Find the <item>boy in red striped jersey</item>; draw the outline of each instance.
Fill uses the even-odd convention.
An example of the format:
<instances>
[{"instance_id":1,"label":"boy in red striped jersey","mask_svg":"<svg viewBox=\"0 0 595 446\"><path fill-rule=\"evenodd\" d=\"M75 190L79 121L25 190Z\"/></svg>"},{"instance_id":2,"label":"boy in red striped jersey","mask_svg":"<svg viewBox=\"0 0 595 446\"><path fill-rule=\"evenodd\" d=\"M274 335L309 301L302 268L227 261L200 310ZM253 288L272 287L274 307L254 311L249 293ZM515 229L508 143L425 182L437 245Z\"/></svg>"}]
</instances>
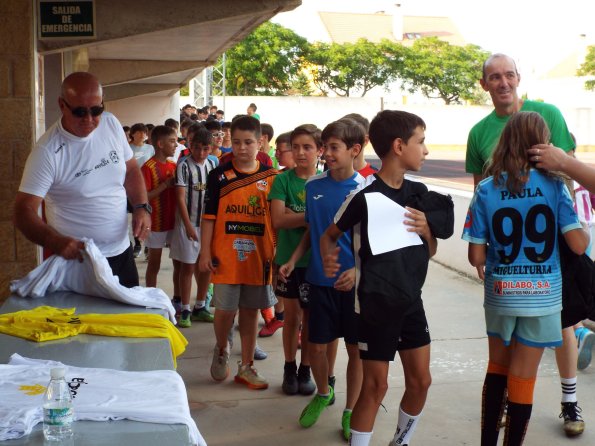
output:
<instances>
[{"instance_id":1,"label":"boy in red striped jersey","mask_svg":"<svg viewBox=\"0 0 595 446\"><path fill-rule=\"evenodd\" d=\"M167 159L174 154L177 143L177 134L172 128L160 125L153 129L151 142L155 150L155 155L148 160L141 168L145 183L151 208L152 231L145 244L149 249L148 265L146 270L145 281L146 287L155 287L160 267L162 248L170 242L171 234L174 225L175 211L175 191L173 187L176 163Z\"/></svg>"}]
</instances>

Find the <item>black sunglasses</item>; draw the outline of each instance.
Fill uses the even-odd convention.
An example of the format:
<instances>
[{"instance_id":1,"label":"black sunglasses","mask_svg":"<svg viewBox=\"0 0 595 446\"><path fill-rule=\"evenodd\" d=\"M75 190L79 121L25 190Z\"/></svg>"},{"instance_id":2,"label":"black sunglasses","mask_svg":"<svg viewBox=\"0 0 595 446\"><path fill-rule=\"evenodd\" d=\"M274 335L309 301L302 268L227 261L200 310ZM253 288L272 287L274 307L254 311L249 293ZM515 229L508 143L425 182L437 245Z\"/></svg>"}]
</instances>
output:
<instances>
[{"instance_id":1,"label":"black sunglasses","mask_svg":"<svg viewBox=\"0 0 595 446\"><path fill-rule=\"evenodd\" d=\"M72 108L63 97L62 100L66 106L75 117L82 118L86 117L89 113L93 117L97 117L103 113L105 109L103 101L100 106L94 106L89 108L83 107L78 107Z\"/></svg>"}]
</instances>

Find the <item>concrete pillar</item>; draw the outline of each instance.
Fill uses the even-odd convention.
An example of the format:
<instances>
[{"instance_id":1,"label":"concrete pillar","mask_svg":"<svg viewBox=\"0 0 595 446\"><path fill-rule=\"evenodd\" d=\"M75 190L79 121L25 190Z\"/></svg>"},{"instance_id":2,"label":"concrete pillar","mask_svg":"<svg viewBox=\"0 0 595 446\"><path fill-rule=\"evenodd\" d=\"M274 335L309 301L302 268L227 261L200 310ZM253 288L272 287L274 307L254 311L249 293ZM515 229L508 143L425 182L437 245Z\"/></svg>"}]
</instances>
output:
<instances>
[{"instance_id":1,"label":"concrete pillar","mask_svg":"<svg viewBox=\"0 0 595 446\"><path fill-rule=\"evenodd\" d=\"M61 93L61 83L63 78L62 61L62 54L60 53L43 56L43 63L44 87L44 102L45 120L46 128L48 128L56 122L62 116L58 105L58 99Z\"/></svg>"},{"instance_id":2,"label":"concrete pillar","mask_svg":"<svg viewBox=\"0 0 595 446\"><path fill-rule=\"evenodd\" d=\"M0 160L0 254L0 301L9 294L8 288L10 280L21 277L37 265L37 251L34 245L27 241L13 226L13 205L26 159L36 138L36 125L38 112L42 103L41 98L36 87L42 85L43 80L36 77L37 54L35 48L34 8L35 1L4 0L2 6L3 13L0 17L0 117L0 138L3 148Z\"/></svg>"}]
</instances>

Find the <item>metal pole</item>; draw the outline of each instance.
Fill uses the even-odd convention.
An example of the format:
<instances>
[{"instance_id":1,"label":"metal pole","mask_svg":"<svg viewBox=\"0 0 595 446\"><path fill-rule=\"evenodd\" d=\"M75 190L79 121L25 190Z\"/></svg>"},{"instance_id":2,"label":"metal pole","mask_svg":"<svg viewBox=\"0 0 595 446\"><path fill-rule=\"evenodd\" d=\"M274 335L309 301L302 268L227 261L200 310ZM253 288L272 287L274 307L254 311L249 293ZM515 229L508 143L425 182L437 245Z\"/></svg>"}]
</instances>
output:
<instances>
[{"instance_id":1,"label":"metal pole","mask_svg":"<svg viewBox=\"0 0 595 446\"><path fill-rule=\"evenodd\" d=\"M227 114L226 105L226 53L223 53L222 62L222 85L223 105L223 109Z\"/></svg>"}]
</instances>

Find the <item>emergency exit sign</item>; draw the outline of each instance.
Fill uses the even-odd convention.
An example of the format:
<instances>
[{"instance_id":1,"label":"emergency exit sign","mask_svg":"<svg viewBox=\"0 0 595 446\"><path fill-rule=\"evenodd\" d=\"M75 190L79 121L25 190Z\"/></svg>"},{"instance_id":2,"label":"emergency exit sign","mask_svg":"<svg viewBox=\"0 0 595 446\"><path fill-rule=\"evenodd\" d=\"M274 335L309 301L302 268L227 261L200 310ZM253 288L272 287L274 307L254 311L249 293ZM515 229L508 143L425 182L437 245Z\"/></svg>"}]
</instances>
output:
<instances>
[{"instance_id":1,"label":"emergency exit sign","mask_svg":"<svg viewBox=\"0 0 595 446\"><path fill-rule=\"evenodd\" d=\"M65 39L92 39L96 37L95 21L94 0L65 1L49 0L38 0L39 8L39 14L38 35L40 40Z\"/></svg>"}]
</instances>

